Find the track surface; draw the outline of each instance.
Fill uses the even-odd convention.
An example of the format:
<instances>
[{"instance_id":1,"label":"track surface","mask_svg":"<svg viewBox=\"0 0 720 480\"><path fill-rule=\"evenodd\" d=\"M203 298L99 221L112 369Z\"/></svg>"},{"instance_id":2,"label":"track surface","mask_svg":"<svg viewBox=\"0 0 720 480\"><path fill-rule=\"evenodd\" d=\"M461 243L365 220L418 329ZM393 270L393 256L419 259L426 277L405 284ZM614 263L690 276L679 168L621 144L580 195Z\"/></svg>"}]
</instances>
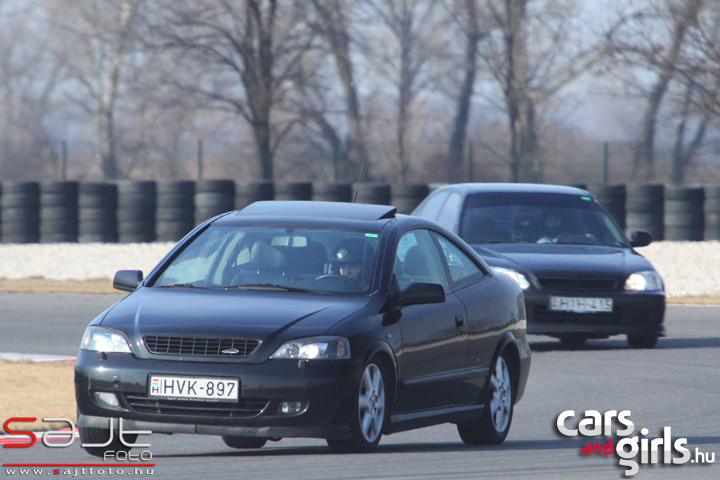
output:
<instances>
[{"instance_id":1,"label":"track surface","mask_svg":"<svg viewBox=\"0 0 720 480\"><path fill-rule=\"evenodd\" d=\"M672 437L686 437L694 459L695 449L714 455L720 448L720 307L686 306L669 306L666 321L668 333L653 350L630 350L622 337L592 342L578 350L565 350L555 341L542 337L532 337L533 361L526 396L517 406L510 435L504 445L493 447L467 447L460 443L454 425L444 425L384 437L377 453L362 455L333 455L321 440L285 439L255 451L230 450L216 437L182 435L149 437L153 468L153 476L136 474L130 466L123 466L123 478L224 479L230 478L251 479L285 478L296 479L413 479L522 478L624 478L616 455L582 455L583 440L562 438L555 430L555 420L560 412L571 409L582 415L583 410L630 410L636 429L648 428L651 436L658 436L664 426L672 427ZM0 351L73 355L85 325L96 315L122 297L115 295L56 295L0 294ZM29 449L0 448L1 463L103 463L83 452L77 440L69 448L47 448L38 443ZM719 478L719 466L688 464L674 467L642 465L635 478ZM78 467L45 467L41 476L52 475L52 468L78 475L74 478L92 478ZM0 477L21 478L18 467L1 467ZM16 475L9 475L7 468L16 468ZM10 417L12 412L2 412L3 417Z\"/></svg>"}]
</instances>

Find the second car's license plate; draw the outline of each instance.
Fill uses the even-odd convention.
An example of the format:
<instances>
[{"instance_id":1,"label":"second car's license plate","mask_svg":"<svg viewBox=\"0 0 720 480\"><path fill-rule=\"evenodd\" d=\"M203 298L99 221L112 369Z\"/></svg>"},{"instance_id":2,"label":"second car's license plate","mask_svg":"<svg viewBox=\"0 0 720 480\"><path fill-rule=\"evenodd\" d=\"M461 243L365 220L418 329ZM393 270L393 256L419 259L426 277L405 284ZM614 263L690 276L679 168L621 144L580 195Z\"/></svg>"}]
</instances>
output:
<instances>
[{"instance_id":1,"label":"second car's license plate","mask_svg":"<svg viewBox=\"0 0 720 480\"><path fill-rule=\"evenodd\" d=\"M148 391L150 397L186 399L216 400L221 401L233 401L238 400L239 380L230 378L191 377L181 376L150 375Z\"/></svg>"},{"instance_id":2,"label":"second car's license plate","mask_svg":"<svg viewBox=\"0 0 720 480\"><path fill-rule=\"evenodd\" d=\"M613 312L613 299L609 298L593 298L571 297L550 297L549 308L552 311L563 311L579 313Z\"/></svg>"}]
</instances>

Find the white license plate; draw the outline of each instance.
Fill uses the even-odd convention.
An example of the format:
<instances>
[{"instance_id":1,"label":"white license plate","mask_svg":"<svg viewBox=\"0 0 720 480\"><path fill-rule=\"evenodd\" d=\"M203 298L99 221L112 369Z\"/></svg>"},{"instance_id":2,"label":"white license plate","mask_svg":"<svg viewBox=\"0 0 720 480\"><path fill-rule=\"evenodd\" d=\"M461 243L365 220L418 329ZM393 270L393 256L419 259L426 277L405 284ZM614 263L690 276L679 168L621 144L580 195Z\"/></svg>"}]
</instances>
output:
<instances>
[{"instance_id":1,"label":"white license plate","mask_svg":"<svg viewBox=\"0 0 720 480\"><path fill-rule=\"evenodd\" d=\"M592 298L570 297L550 297L549 307L551 311L564 311L578 313L588 313L613 312L613 299L607 298Z\"/></svg>"},{"instance_id":2,"label":"white license plate","mask_svg":"<svg viewBox=\"0 0 720 480\"><path fill-rule=\"evenodd\" d=\"M150 397L160 398L193 399L225 401L235 401L238 399L239 383L239 379L176 376L154 375L150 375L149 381L148 392Z\"/></svg>"}]
</instances>

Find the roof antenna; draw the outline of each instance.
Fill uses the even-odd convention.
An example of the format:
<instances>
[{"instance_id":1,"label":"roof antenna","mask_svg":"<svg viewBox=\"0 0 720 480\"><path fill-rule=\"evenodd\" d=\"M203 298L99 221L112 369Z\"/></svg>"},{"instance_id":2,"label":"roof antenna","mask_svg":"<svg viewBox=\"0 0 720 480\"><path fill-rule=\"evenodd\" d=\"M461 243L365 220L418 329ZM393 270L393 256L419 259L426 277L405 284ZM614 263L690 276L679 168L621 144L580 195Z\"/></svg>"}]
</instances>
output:
<instances>
[{"instance_id":1,"label":"roof antenna","mask_svg":"<svg viewBox=\"0 0 720 480\"><path fill-rule=\"evenodd\" d=\"M367 160L367 156L365 156L363 160L363 164L362 164L354 196L353 197L352 203L355 203L358 193L365 166Z\"/></svg>"}]
</instances>

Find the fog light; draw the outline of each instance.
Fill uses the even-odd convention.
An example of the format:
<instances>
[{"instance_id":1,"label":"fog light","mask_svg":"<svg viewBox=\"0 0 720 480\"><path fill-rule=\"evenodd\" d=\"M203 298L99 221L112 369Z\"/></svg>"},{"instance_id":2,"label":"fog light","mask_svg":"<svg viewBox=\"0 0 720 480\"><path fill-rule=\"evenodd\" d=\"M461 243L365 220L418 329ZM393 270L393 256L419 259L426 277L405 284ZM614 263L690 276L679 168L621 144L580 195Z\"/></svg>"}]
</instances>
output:
<instances>
[{"instance_id":1,"label":"fog light","mask_svg":"<svg viewBox=\"0 0 720 480\"><path fill-rule=\"evenodd\" d=\"M119 408L119 402L117 397L114 393L104 392L94 392L93 396L96 402L101 406L112 408Z\"/></svg>"},{"instance_id":2,"label":"fog light","mask_svg":"<svg viewBox=\"0 0 720 480\"><path fill-rule=\"evenodd\" d=\"M308 403L303 401L285 401L281 402L278 410L279 414L284 415L293 415L301 413L307 409Z\"/></svg>"}]
</instances>

